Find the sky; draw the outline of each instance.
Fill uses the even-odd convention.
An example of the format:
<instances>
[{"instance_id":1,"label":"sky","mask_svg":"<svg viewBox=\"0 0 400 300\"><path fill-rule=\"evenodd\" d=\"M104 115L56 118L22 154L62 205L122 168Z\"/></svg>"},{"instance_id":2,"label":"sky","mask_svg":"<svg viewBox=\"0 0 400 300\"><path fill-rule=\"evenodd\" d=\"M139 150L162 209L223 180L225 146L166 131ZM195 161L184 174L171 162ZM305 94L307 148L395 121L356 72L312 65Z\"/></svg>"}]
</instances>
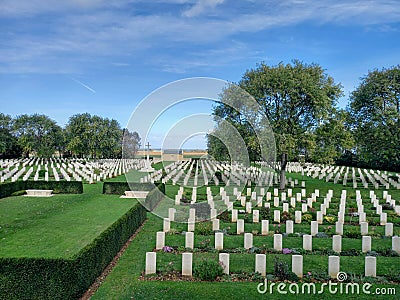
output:
<instances>
[{"instance_id":1,"label":"sky","mask_svg":"<svg viewBox=\"0 0 400 300\"><path fill-rule=\"evenodd\" d=\"M37 113L47 115L61 126L65 126L70 116L86 112L118 120L123 128L127 125L133 112L139 103L155 90L174 81L195 77L210 77L237 83L246 70L256 67L261 62L271 65L290 62L295 58L307 63L317 63L343 87L344 95L337 105L345 107L351 92L359 85L361 77L366 75L369 70L391 67L400 64L400 2L396 0L326 0L322 1L302 0L159 0L155 1L137 0L0 0L0 112L13 116ZM147 140L155 147L162 147L162 136L178 119L194 113L211 114L212 101L193 101L171 107L155 124ZM204 135L198 135L186 141L185 148L205 148Z\"/></svg>"}]
</instances>

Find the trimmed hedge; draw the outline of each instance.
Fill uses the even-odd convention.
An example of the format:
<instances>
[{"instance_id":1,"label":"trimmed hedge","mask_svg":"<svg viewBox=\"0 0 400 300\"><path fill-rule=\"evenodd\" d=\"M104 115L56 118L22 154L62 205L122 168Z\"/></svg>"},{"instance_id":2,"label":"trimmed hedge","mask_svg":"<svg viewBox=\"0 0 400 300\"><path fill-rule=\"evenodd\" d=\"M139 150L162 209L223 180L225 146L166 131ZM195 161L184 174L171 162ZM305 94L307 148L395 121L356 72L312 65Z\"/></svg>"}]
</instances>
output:
<instances>
[{"instance_id":1,"label":"trimmed hedge","mask_svg":"<svg viewBox=\"0 0 400 300\"><path fill-rule=\"evenodd\" d=\"M80 297L101 273L130 237L144 221L146 217L146 211L144 207L138 203L102 233L92 242L70 259L18 258L0 258L0 299L76 299Z\"/></svg>"},{"instance_id":2,"label":"trimmed hedge","mask_svg":"<svg viewBox=\"0 0 400 300\"><path fill-rule=\"evenodd\" d=\"M53 190L54 194L60 193L67 194L79 194L83 193L83 186L82 182L74 181L47 181L49 182L43 181L17 181L15 182L9 182L0 184L0 198L11 196L15 192L23 190L32 189L38 189Z\"/></svg>"},{"instance_id":3,"label":"trimmed hedge","mask_svg":"<svg viewBox=\"0 0 400 300\"><path fill-rule=\"evenodd\" d=\"M160 182L152 183L132 183L128 184L127 182L103 182L103 194L112 194L123 195L125 191L135 190L138 191L150 191L145 200L145 205L148 210L152 211L163 198L165 194L165 184ZM155 184L156 188L153 188Z\"/></svg>"},{"instance_id":4,"label":"trimmed hedge","mask_svg":"<svg viewBox=\"0 0 400 300\"><path fill-rule=\"evenodd\" d=\"M151 191L150 191L145 200L145 205L148 210L148 211L152 211L165 196L165 184L161 183L157 185L157 188L155 188Z\"/></svg>"},{"instance_id":5,"label":"trimmed hedge","mask_svg":"<svg viewBox=\"0 0 400 300\"><path fill-rule=\"evenodd\" d=\"M136 183L120 182L104 182L103 185L103 194L112 194L123 195L125 191L135 190L138 191L151 191L157 183L153 184L154 183Z\"/></svg>"}]
</instances>

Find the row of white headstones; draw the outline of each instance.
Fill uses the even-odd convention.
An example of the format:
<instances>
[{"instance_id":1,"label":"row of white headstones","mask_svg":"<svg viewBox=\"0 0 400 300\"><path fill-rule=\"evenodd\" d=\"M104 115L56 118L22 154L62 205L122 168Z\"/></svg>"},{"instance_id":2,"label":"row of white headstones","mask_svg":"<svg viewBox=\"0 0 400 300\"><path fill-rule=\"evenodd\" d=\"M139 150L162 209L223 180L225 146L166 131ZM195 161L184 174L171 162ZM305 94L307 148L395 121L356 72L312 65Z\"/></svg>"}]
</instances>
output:
<instances>
[{"instance_id":1,"label":"row of white headstones","mask_svg":"<svg viewBox=\"0 0 400 300\"><path fill-rule=\"evenodd\" d=\"M46 160L31 158L30 159L8 160L2 160L0 166L5 169L0 171L0 182L4 182L8 181L14 182L21 179L25 181L32 179L36 181L40 180L39 175L40 170L45 170L44 181L48 181L52 172L55 181L60 181L60 177L67 181L75 180L76 181L85 181L92 183L124 174L133 169L137 170L143 167L145 160L131 159L133 160L121 159L116 159L110 160L106 159L93 161L75 160L52 158ZM98 169L99 175L94 171Z\"/></svg>"},{"instance_id":2,"label":"row of white headstones","mask_svg":"<svg viewBox=\"0 0 400 300\"><path fill-rule=\"evenodd\" d=\"M192 269L193 253L189 252L182 253L182 269L181 271L183 276L192 276ZM328 257L328 273L331 278L336 278L340 270L340 256L334 255ZM153 252L146 252L145 275L152 274L157 272L156 258L157 252L151 251ZM299 278L303 277L303 255L291 255L292 261L292 272L296 274ZM259 272L262 276L266 276L266 266L267 254L255 254L255 272ZM376 257L372 256L365 256L365 276L369 276L376 277ZM229 274L229 253L219 253L219 261L223 268L224 274ZM393 237L393 250L400 254L400 237Z\"/></svg>"},{"instance_id":3,"label":"row of white headstones","mask_svg":"<svg viewBox=\"0 0 400 300\"><path fill-rule=\"evenodd\" d=\"M238 164L234 164L222 163L214 161L200 160L198 165L196 164L193 182L189 182L194 167L195 161L180 161L167 165L164 169L167 174L163 178L162 170L158 170L151 173L142 178L140 182L149 182L162 181L164 184L171 180L173 185L179 184L187 186L189 184L194 187L206 185L213 179L215 185L219 185L220 183L214 172L219 171L221 174L221 178L225 185L238 185L252 183L256 183L260 185L270 185L278 183L278 176L276 172L269 171L265 172L259 168L254 166L248 167L244 167ZM203 178L199 180L200 168Z\"/></svg>"},{"instance_id":4,"label":"row of white headstones","mask_svg":"<svg viewBox=\"0 0 400 300\"><path fill-rule=\"evenodd\" d=\"M259 210L253 208L253 204L259 207L277 208L274 210L274 222L281 223L281 206L283 212L289 212L290 205L294 210L299 202L301 205L301 210L295 210L295 217L294 223L299 224L302 222L302 214L307 212L317 200L320 195L318 188L312 193L310 198L307 198L307 203L302 203L303 200L306 196L306 189L301 189L301 193L296 193L296 199L292 194L292 190L288 188L288 192L282 192L279 198L279 193L278 189L274 189L273 196L273 204L271 191L266 193L264 188L260 188L260 195L248 188L247 191L247 197L243 196L237 188L234 188L233 195L228 195L224 187L220 187L220 195L223 201L215 201L210 188L211 187L207 187L207 203L210 205L211 211L210 219L215 219L218 213L226 209L231 212L231 221L237 223L238 229L241 233L244 220L238 218L239 212L246 212L253 215L253 223L260 223ZM318 231L318 224L322 224L333 197L333 190L329 190L325 197L316 214L318 219L311 222L311 232L314 236ZM370 201L376 210L376 214L380 216L380 225L386 226L386 235L390 236L393 235L393 224L387 222L387 213L383 212L382 206L374 191L369 192ZM353 215L357 217L359 222L362 235L368 235L368 224L364 210L364 205L361 193L358 189L356 193L357 213ZM341 235L343 234L343 225L346 213L346 204L347 190L342 190L340 198L339 209L337 215L336 232ZM175 220L174 214L179 206L182 197L183 189L182 186L175 197L175 207L171 207L168 211L168 218L164 219L164 223ZM394 208L394 210L400 217L400 204L392 198L388 191L383 191L383 200ZM187 221L190 227L195 222L196 208L190 208ZM231 197L236 200L240 200L242 207L246 209L241 211L233 208L233 202L230 201ZM196 203L196 188L193 189L191 204ZM293 231L293 220L287 223L287 230ZM290 196L290 203L282 201L286 201ZM249 196L251 201L246 201ZM218 203L218 210L215 208Z\"/></svg>"},{"instance_id":5,"label":"row of white headstones","mask_svg":"<svg viewBox=\"0 0 400 300\"><path fill-rule=\"evenodd\" d=\"M357 178L360 178L363 187L368 189L370 183L376 190L381 186L387 189L393 188L400 189L400 174L396 173L397 180L390 178L387 171L382 172L378 170L356 168L352 167L336 166L329 165L323 166L310 164L306 164L305 168L299 163L292 163L294 162L288 164L287 169L290 172L298 172L311 177L321 180L325 178L325 181L328 182L332 180L336 184L341 182L345 187L351 176L353 188L357 188L358 186Z\"/></svg>"},{"instance_id":6,"label":"row of white headstones","mask_svg":"<svg viewBox=\"0 0 400 300\"><path fill-rule=\"evenodd\" d=\"M217 250L224 250L224 232L214 232L214 248ZM334 235L332 239L332 250L338 253L342 252L342 235ZM283 247L283 234L273 234L273 249L277 251L282 251ZM156 250L159 250L165 247L165 231L158 231L156 234ZM370 236L362 236L362 247L361 251L364 253L371 251L372 240ZM185 248L194 249L194 232L188 231L185 234ZM253 233L244 233L243 248L250 249L254 246L253 241ZM302 236L303 242L303 249L307 251L312 251L312 235L305 234ZM392 250L400 254L400 237L396 236L392 236ZM265 233L261 235L266 235L269 233ZM213 231L216 231L215 226Z\"/></svg>"}]
</instances>

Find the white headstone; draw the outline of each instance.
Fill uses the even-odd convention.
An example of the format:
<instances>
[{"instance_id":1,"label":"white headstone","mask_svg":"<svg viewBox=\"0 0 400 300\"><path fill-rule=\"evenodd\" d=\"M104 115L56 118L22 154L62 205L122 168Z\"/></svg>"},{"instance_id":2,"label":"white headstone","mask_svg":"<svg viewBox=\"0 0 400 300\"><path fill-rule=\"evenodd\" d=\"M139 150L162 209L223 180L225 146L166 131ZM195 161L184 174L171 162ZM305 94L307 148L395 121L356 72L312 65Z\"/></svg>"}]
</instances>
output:
<instances>
[{"instance_id":1,"label":"white headstone","mask_svg":"<svg viewBox=\"0 0 400 300\"><path fill-rule=\"evenodd\" d=\"M362 236L362 252L365 253L369 251L371 251L371 237L369 236Z\"/></svg>"},{"instance_id":2,"label":"white headstone","mask_svg":"<svg viewBox=\"0 0 400 300\"><path fill-rule=\"evenodd\" d=\"M299 278L302 278L303 276L303 256L301 255L292 255L292 272L296 274Z\"/></svg>"},{"instance_id":3,"label":"white headstone","mask_svg":"<svg viewBox=\"0 0 400 300\"><path fill-rule=\"evenodd\" d=\"M164 218L163 223L163 231L165 232L169 232L170 230L170 220L168 218Z\"/></svg>"},{"instance_id":4,"label":"white headstone","mask_svg":"<svg viewBox=\"0 0 400 300\"><path fill-rule=\"evenodd\" d=\"M301 224L302 218L302 212L300 211L295 211L295 223L297 224Z\"/></svg>"},{"instance_id":5,"label":"white headstone","mask_svg":"<svg viewBox=\"0 0 400 300\"><path fill-rule=\"evenodd\" d=\"M340 253L342 248L342 236L340 235L334 235L332 241L332 247L333 251L338 252L336 253Z\"/></svg>"},{"instance_id":6,"label":"white headstone","mask_svg":"<svg viewBox=\"0 0 400 300\"><path fill-rule=\"evenodd\" d=\"M175 208L169 208L168 211L168 218L170 221L174 221L175 219L174 220L175 212Z\"/></svg>"},{"instance_id":7,"label":"white headstone","mask_svg":"<svg viewBox=\"0 0 400 300\"><path fill-rule=\"evenodd\" d=\"M257 272L261 274L262 276L266 276L266 255L264 254L256 254L255 265L255 272Z\"/></svg>"},{"instance_id":8,"label":"white headstone","mask_svg":"<svg viewBox=\"0 0 400 300\"><path fill-rule=\"evenodd\" d=\"M229 274L229 253L220 253L219 256L219 261L221 264L222 265L224 274Z\"/></svg>"},{"instance_id":9,"label":"white headstone","mask_svg":"<svg viewBox=\"0 0 400 300\"><path fill-rule=\"evenodd\" d=\"M259 210L253 210L253 223L259 223Z\"/></svg>"},{"instance_id":10,"label":"white headstone","mask_svg":"<svg viewBox=\"0 0 400 300\"><path fill-rule=\"evenodd\" d=\"M231 220L234 224L235 221L236 223L238 219L238 210L236 209L232 209L232 213Z\"/></svg>"},{"instance_id":11,"label":"white headstone","mask_svg":"<svg viewBox=\"0 0 400 300\"><path fill-rule=\"evenodd\" d=\"M383 211L380 216L380 225L386 225L387 221L387 213L383 213Z\"/></svg>"},{"instance_id":12,"label":"white headstone","mask_svg":"<svg viewBox=\"0 0 400 300\"><path fill-rule=\"evenodd\" d=\"M267 235L269 231L269 220L262 220L261 223L261 234L263 235Z\"/></svg>"},{"instance_id":13,"label":"white headstone","mask_svg":"<svg viewBox=\"0 0 400 300\"><path fill-rule=\"evenodd\" d=\"M240 234L244 232L244 220L242 219L238 219L237 222L237 234Z\"/></svg>"},{"instance_id":14,"label":"white headstone","mask_svg":"<svg viewBox=\"0 0 400 300\"><path fill-rule=\"evenodd\" d=\"M185 248L188 248L193 249L194 247L194 233L192 232L186 232L185 235Z\"/></svg>"},{"instance_id":15,"label":"white headstone","mask_svg":"<svg viewBox=\"0 0 400 300\"><path fill-rule=\"evenodd\" d=\"M185 276L192 276L192 253L182 253L182 275Z\"/></svg>"},{"instance_id":16,"label":"white headstone","mask_svg":"<svg viewBox=\"0 0 400 300\"><path fill-rule=\"evenodd\" d=\"M223 242L224 234L221 232L216 232L215 235L215 249L220 250L224 249L223 248Z\"/></svg>"},{"instance_id":17,"label":"white headstone","mask_svg":"<svg viewBox=\"0 0 400 300\"><path fill-rule=\"evenodd\" d=\"M362 222L360 225L361 235L368 235L368 223L366 222Z\"/></svg>"},{"instance_id":18,"label":"white headstone","mask_svg":"<svg viewBox=\"0 0 400 300\"><path fill-rule=\"evenodd\" d=\"M193 219L188 219L188 230L189 232L193 232L195 229L195 220Z\"/></svg>"},{"instance_id":19,"label":"white headstone","mask_svg":"<svg viewBox=\"0 0 400 300\"><path fill-rule=\"evenodd\" d=\"M317 211L317 222L318 224L322 224L323 222L323 215L321 211Z\"/></svg>"},{"instance_id":20,"label":"white headstone","mask_svg":"<svg viewBox=\"0 0 400 300\"><path fill-rule=\"evenodd\" d=\"M311 221L311 235L314 236L318 233L318 222L316 221Z\"/></svg>"},{"instance_id":21,"label":"white headstone","mask_svg":"<svg viewBox=\"0 0 400 300\"><path fill-rule=\"evenodd\" d=\"M245 249L249 249L253 247L253 234L251 233L245 233L244 236L244 247Z\"/></svg>"},{"instance_id":22,"label":"white headstone","mask_svg":"<svg viewBox=\"0 0 400 300\"><path fill-rule=\"evenodd\" d=\"M280 223L280 211L278 210L274 210L274 222L276 222Z\"/></svg>"},{"instance_id":23,"label":"white headstone","mask_svg":"<svg viewBox=\"0 0 400 300\"><path fill-rule=\"evenodd\" d=\"M328 261L328 273L331 278L337 278L337 275L340 271L340 257L338 256L329 256Z\"/></svg>"},{"instance_id":24,"label":"white headstone","mask_svg":"<svg viewBox=\"0 0 400 300\"><path fill-rule=\"evenodd\" d=\"M146 275L151 274L155 274L156 272L156 252L146 252L146 262L145 273Z\"/></svg>"},{"instance_id":25,"label":"white headstone","mask_svg":"<svg viewBox=\"0 0 400 300\"><path fill-rule=\"evenodd\" d=\"M303 235L303 249L308 251L312 251L312 235Z\"/></svg>"},{"instance_id":26,"label":"white headstone","mask_svg":"<svg viewBox=\"0 0 400 300\"><path fill-rule=\"evenodd\" d=\"M165 245L165 232L157 232L156 235L156 249L158 250L162 249Z\"/></svg>"},{"instance_id":27,"label":"white headstone","mask_svg":"<svg viewBox=\"0 0 400 300\"><path fill-rule=\"evenodd\" d=\"M246 212L249 214L251 214L251 208L252 210L251 202L246 202Z\"/></svg>"},{"instance_id":28,"label":"white headstone","mask_svg":"<svg viewBox=\"0 0 400 300\"><path fill-rule=\"evenodd\" d=\"M282 234L274 234L274 242L273 240L274 249L278 251L282 251Z\"/></svg>"},{"instance_id":29,"label":"white headstone","mask_svg":"<svg viewBox=\"0 0 400 300\"><path fill-rule=\"evenodd\" d=\"M385 236L393 236L393 223L386 223L385 228Z\"/></svg>"},{"instance_id":30,"label":"white headstone","mask_svg":"<svg viewBox=\"0 0 400 300\"><path fill-rule=\"evenodd\" d=\"M287 203L283 203L283 212L289 212L289 204Z\"/></svg>"},{"instance_id":31,"label":"white headstone","mask_svg":"<svg viewBox=\"0 0 400 300\"><path fill-rule=\"evenodd\" d=\"M365 276L377 277L376 276L376 257L370 256L366 256L365 259Z\"/></svg>"},{"instance_id":32,"label":"white headstone","mask_svg":"<svg viewBox=\"0 0 400 300\"><path fill-rule=\"evenodd\" d=\"M399 236L396 236L392 237L392 250L398 253L399 255L400 253L400 238Z\"/></svg>"},{"instance_id":33,"label":"white headstone","mask_svg":"<svg viewBox=\"0 0 400 300\"><path fill-rule=\"evenodd\" d=\"M196 211L195 208L190 208L189 211L189 219L195 220L195 215Z\"/></svg>"},{"instance_id":34,"label":"white headstone","mask_svg":"<svg viewBox=\"0 0 400 300\"><path fill-rule=\"evenodd\" d=\"M335 224L335 228L336 234L341 235L343 235L343 223L338 221Z\"/></svg>"},{"instance_id":35,"label":"white headstone","mask_svg":"<svg viewBox=\"0 0 400 300\"><path fill-rule=\"evenodd\" d=\"M220 220L218 219L213 219L212 222L212 230L214 231L219 230L220 226Z\"/></svg>"},{"instance_id":36,"label":"white headstone","mask_svg":"<svg viewBox=\"0 0 400 300\"><path fill-rule=\"evenodd\" d=\"M286 223L286 233L288 234L292 234L293 232L293 221L291 220L287 220Z\"/></svg>"}]
</instances>

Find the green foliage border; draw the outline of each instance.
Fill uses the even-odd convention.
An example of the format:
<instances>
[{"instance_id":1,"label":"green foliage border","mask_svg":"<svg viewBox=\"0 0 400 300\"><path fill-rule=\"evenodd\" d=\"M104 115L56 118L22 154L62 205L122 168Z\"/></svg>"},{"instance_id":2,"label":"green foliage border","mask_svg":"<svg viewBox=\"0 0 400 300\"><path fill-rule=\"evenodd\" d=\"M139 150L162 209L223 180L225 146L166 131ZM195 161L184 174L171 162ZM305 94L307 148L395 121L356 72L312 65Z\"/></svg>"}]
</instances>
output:
<instances>
[{"instance_id":1,"label":"green foliage border","mask_svg":"<svg viewBox=\"0 0 400 300\"><path fill-rule=\"evenodd\" d=\"M53 193L58 194L56 193L71 194L79 194L83 193L83 186L82 182L76 181L17 181L15 182L9 182L0 184L0 198L2 198L10 196L14 193L18 191L30 189L38 189L53 190Z\"/></svg>"},{"instance_id":2,"label":"green foliage border","mask_svg":"<svg viewBox=\"0 0 400 300\"><path fill-rule=\"evenodd\" d=\"M148 211L152 211L163 198L165 194L165 184L160 182L152 183L139 183L117 182L104 182L103 187L103 194L112 194L123 195L125 191L135 190L136 191L150 191L145 200L145 205ZM155 184L156 188L153 188Z\"/></svg>"}]
</instances>

